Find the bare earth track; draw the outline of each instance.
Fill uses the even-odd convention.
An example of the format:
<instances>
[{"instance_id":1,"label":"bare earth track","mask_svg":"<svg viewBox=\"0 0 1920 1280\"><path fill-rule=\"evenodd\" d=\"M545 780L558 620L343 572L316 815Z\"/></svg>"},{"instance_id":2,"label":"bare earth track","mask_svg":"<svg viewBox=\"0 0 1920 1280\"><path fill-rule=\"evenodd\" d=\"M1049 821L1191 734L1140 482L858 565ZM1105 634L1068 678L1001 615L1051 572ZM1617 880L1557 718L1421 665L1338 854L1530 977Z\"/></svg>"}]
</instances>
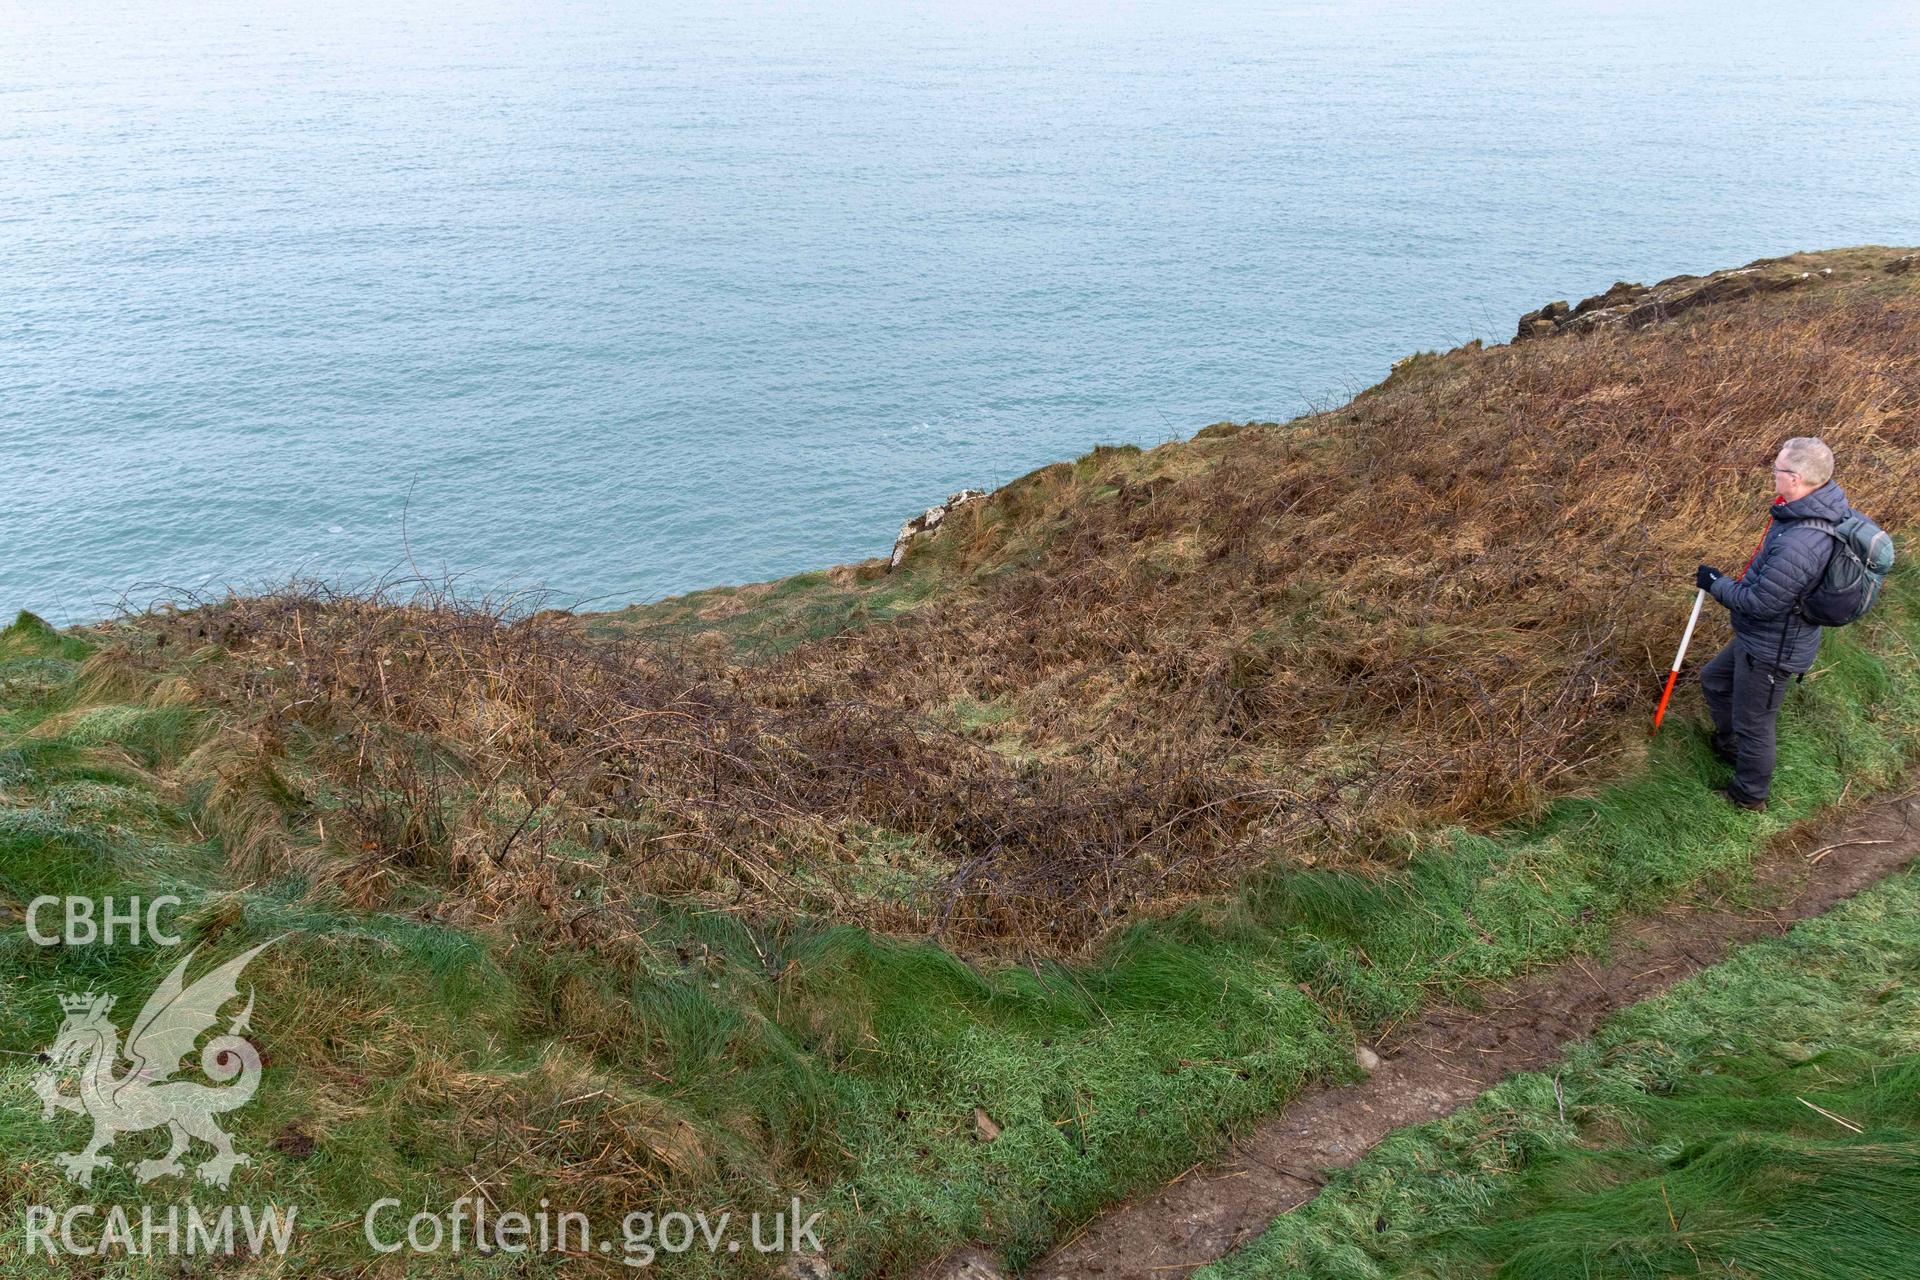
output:
<instances>
[{"instance_id":1,"label":"bare earth track","mask_svg":"<svg viewBox=\"0 0 1920 1280\"><path fill-rule=\"evenodd\" d=\"M1608 1014L1655 995L1723 958L1742 944L1783 934L1796 922L1818 915L1920 857L1920 793L1909 793L1803 824L1775 840L1755 863L1749 900L1766 905L1739 907L1703 892L1626 925L1614 935L1610 962L1573 960L1516 982L1487 989L1484 1010L1439 1007L1376 1048L1381 1061L1365 1081L1306 1094L1236 1144L1216 1163L1196 1167L1157 1190L1110 1210L1026 1273L1034 1280L1178 1280L1257 1235L1272 1218L1309 1201L1323 1184L1322 1171L1350 1166L1392 1130L1447 1114L1514 1072L1543 1069L1559 1058L1563 1044L1589 1036ZM968 1248L925 1271L925 1280L993 1280L1006 1274L989 1255Z\"/></svg>"}]
</instances>

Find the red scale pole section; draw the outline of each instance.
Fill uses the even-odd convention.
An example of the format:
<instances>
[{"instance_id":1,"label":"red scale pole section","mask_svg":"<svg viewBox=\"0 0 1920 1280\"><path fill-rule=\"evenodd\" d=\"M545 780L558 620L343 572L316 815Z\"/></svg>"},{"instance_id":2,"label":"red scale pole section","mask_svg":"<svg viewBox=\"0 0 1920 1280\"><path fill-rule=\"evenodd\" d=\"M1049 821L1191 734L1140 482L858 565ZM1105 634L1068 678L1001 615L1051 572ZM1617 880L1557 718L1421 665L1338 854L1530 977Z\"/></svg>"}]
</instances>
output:
<instances>
[{"instance_id":1,"label":"red scale pole section","mask_svg":"<svg viewBox=\"0 0 1920 1280\"><path fill-rule=\"evenodd\" d=\"M1660 728L1700 614L1708 593L1704 591L1698 591L1686 626L1655 712L1649 736L1654 736ZM1750 559L1735 578L1741 578L1756 560L1773 522L1771 516ZM1785 500L1777 495L1775 505Z\"/></svg>"}]
</instances>

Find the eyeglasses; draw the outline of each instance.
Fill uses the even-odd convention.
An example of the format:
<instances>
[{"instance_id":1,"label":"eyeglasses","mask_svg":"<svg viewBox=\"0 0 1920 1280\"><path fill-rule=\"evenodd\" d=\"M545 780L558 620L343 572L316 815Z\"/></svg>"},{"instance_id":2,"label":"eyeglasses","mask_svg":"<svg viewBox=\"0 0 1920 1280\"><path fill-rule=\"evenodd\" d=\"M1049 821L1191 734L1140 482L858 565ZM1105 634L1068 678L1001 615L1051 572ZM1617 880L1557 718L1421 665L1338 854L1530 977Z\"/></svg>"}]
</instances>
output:
<instances>
[{"instance_id":1,"label":"eyeglasses","mask_svg":"<svg viewBox=\"0 0 1920 1280\"><path fill-rule=\"evenodd\" d=\"M1772 470L1773 474L1790 476L1798 479L1801 473L1786 469L1775 467Z\"/></svg>"}]
</instances>

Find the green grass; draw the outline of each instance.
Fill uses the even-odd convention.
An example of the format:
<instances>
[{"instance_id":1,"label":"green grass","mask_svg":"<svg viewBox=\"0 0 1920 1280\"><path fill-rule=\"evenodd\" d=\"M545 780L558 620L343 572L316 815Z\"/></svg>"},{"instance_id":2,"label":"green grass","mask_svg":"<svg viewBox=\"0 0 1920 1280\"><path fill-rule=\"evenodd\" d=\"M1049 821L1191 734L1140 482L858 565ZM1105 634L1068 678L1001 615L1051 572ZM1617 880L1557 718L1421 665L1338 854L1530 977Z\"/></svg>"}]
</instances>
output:
<instances>
[{"instance_id":1,"label":"green grass","mask_svg":"<svg viewBox=\"0 0 1920 1280\"><path fill-rule=\"evenodd\" d=\"M1446 1120L1397 1132L1306 1206L1279 1219L1255 1244L1200 1274L1203 1280L1384 1280L1394 1278L1541 1280L1698 1276L1820 1280L1913 1275L1920 1244L1920 876L1904 872L1776 941L1743 948L1726 962L1610 1019L1594 1040L1572 1047L1557 1072L1516 1075Z\"/></svg>"},{"instance_id":2,"label":"green grass","mask_svg":"<svg viewBox=\"0 0 1920 1280\"><path fill-rule=\"evenodd\" d=\"M802 573L768 583L710 589L610 613L586 616L586 633L600 639L628 638L672 645L718 636L736 657L768 661L807 642L825 638L849 629L894 618L932 599L943 587L937 568L920 562L887 574L881 562L870 562L840 578L825 572Z\"/></svg>"},{"instance_id":3,"label":"green grass","mask_svg":"<svg viewBox=\"0 0 1920 1280\"><path fill-rule=\"evenodd\" d=\"M23 1206L73 1201L52 1160L84 1137L77 1116L39 1124L31 1058L59 1024L57 994L94 987L135 1008L175 959L158 948L36 948L25 941L17 913L40 892L179 894L189 937L225 954L285 933L257 970L256 1038L272 1065L258 1100L232 1118L240 1146L259 1161L236 1180L236 1196L300 1204L305 1271L365 1264L355 1222L375 1196L444 1205L490 1174L500 1203L589 1203L602 1215L641 1209L773 1207L793 1195L826 1214L822 1233L839 1275L893 1274L963 1239L986 1239L1021 1263L1102 1204L1177 1172L1309 1085L1351 1073L1351 1048L1440 994L1471 998L1474 984L1602 944L1610 922L1707 882L1734 886L1765 839L1848 791L1857 798L1900 773L1920 731L1919 626L1904 575L1879 618L1829 641L1826 672L1790 698L1774 811L1759 817L1723 807L1706 790L1722 776L1695 728L1672 721L1639 775L1592 797L1564 800L1529 828L1491 835L1443 831L1411 848L1398 873L1369 882L1320 869L1266 875L1232 896L1125 930L1090 964L970 965L932 946L804 920L756 919L657 902L643 952L613 956L438 919L429 893L409 915L359 912L326 883L232 871L184 761L210 728L190 711L88 686L84 641L23 620L0 639L0 1050L0 1115L9 1160L0 1165L0 1221L18 1225ZM124 1167L110 1172L92 1198L167 1204L168 1187L136 1189ZM694 1254L674 1274L727 1274L734 1261ZM991 732L992 707L954 709ZM982 1141L976 1107L1000 1128ZM166 1274L136 1261L125 1275ZM459 1274L491 1274L469 1257Z\"/></svg>"}]
</instances>

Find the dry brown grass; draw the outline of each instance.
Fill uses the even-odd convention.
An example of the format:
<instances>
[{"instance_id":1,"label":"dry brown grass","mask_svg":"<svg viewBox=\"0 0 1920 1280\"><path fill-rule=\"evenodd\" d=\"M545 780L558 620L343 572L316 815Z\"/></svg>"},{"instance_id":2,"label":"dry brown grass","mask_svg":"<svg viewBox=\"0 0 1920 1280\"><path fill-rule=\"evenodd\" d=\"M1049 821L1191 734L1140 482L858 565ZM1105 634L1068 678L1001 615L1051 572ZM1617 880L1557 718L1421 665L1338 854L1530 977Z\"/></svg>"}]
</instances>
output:
<instances>
[{"instance_id":1,"label":"dry brown grass","mask_svg":"<svg viewBox=\"0 0 1920 1280\"><path fill-rule=\"evenodd\" d=\"M636 940L656 896L690 896L735 909L826 910L887 927L979 931L963 908L1004 859L1054 857L1070 873L1098 879L1134 848L1207 849L1225 833L1200 787L1205 775L1170 761L1160 773L1122 779L1056 769L1031 777L981 745L870 701L760 695L741 670L709 669L655 646L605 647L584 642L563 615L519 617L409 590L350 597L298 587L148 619L140 647L116 658L151 666L212 644L223 660L190 662L206 701L226 711L227 724L186 766L214 779L203 808L243 871L260 872L297 857L361 905L389 901L405 885L428 881L458 888L450 911L490 918L536 915L567 941L611 946ZM875 833L901 835L949 869L879 901L857 887L872 875ZM1005 901L990 901L1008 933L1022 925Z\"/></svg>"},{"instance_id":2,"label":"dry brown grass","mask_svg":"<svg viewBox=\"0 0 1920 1280\"><path fill-rule=\"evenodd\" d=\"M805 645L770 663L737 666L705 647L589 644L567 618L386 593L351 599L298 589L149 620L144 665L206 643L239 661L197 664L196 679L246 747L221 775L224 804L258 830L262 794L292 816L264 838L371 902L421 877L455 887L453 911L537 914L567 938L610 945L642 928L652 898L686 895L744 910L810 911L987 946L1073 947L1139 910L1219 888L1250 866L1291 850L1363 862L1393 833L1438 821L1495 822L1630 765L1700 559L1737 569L1765 520L1768 457L1787 435L1821 435L1834 445L1855 503L1900 530L1920 513L1920 303L1912 293L1864 286L1701 309L1679 324L1423 357L1342 409L1291 424L1212 432L1189 444L1047 469L958 514L940 537L954 589L908 616ZM1003 708L993 724L949 728L961 703ZM249 859L271 859L261 840L240 841Z\"/></svg>"},{"instance_id":3,"label":"dry brown grass","mask_svg":"<svg viewBox=\"0 0 1920 1280\"><path fill-rule=\"evenodd\" d=\"M1783 437L1820 434L1835 446L1854 501L1898 530L1920 514L1920 306L1913 294L1861 289L1699 313L1682 325L1427 358L1338 412L1111 463L1084 484L1064 488L1059 470L1035 478L1053 491L1022 522L998 522L986 503L951 533L967 569L1045 541L1036 559L938 608L799 650L765 680L819 695L930 709L962 696L1014 707L1002 729L1045 757L1057 751L1121 774L1183 752L1212 797L1279 784L1301 794L1278 801L1283 830L1313 833L1312 813L1336 839L1431 820L1499 821L1556 792L1625 766L1638 746L1650 686L1664 670L1700 559L1737 569L1760 533L1771 491L1766 466ZM1212 451L1212 466L1193 467L1191 450Z\"/></svg>"}]
</instances>

